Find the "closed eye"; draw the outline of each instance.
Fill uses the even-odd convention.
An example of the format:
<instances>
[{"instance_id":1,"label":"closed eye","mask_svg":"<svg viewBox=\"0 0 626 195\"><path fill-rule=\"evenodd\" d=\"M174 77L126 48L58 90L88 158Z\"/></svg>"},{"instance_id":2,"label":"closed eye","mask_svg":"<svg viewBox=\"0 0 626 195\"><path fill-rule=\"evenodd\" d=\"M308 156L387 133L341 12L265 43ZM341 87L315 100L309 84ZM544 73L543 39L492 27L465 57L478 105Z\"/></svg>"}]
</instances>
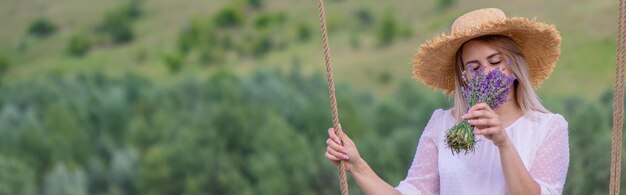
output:
<instances>
[{"instance_id":1,"label":"closed eye","mask_svg":"<svg viewBox=\"0 0 626 195\"><path fill-rule=\"evenodd\" d=\"M466 69L468 69L475 70L479 68L479 65L476 63L472 63L468 65L467 64Z\"/></svg>"},{"instance_id":2,"label":"closed eye","mask_svg":"<svg viewBox=\"0 0 626 195\"><path fill-rule=\"evenodd\" d=\"M499 62L493 62L490 64L495 65L502 63L500 62L502 61L497 61Z\"/></svg>"}]
</instances>

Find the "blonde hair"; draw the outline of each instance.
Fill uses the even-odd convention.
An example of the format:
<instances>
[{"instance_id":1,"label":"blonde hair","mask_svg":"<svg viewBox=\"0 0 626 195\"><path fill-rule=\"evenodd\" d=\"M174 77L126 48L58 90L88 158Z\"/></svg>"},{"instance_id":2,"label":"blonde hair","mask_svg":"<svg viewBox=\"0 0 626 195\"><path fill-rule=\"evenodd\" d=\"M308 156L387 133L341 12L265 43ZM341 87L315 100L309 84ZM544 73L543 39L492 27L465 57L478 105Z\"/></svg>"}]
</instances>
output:
<instances>
[{"instance_id":1,"label":"blonde hair","mask_svg":"<svg viewBox=\"0 0 626 195\"><path fill-rule=\"evenodd\" d=\"M536 111L544 113L550 113L541 103L540 99L536 94L530 82L530 76L527 63L520 49L511 38L500 35L488 35L471 39L492 44L500 52L505 56L505 60L510 60L511 64L510 68L517 79L514 83L513 91L514 99L519 105L523 113L525 114L530 111ZM463 43L456 53L455 73L454 80L455 84L453 113L456 120L461 122L461 116L469 109L462 95L462 90L465 85L465 83L461 81L461 73L464 69L462 58L462 53Z\"/></svg>"}]
</instances>

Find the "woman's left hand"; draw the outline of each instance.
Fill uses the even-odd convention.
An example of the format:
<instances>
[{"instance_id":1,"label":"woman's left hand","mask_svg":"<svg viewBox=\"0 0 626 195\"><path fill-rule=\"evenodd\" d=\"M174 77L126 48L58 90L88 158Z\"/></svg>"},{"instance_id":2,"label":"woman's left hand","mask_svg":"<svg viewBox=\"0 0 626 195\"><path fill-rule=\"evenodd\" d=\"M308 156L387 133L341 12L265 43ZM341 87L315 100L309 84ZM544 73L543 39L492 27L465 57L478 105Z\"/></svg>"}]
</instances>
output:
<instances>
[{"instance_id":1,"label":"woman's left hand","mask_svg":"<svg viewBox=\"0 0 626 195\"><path fill-rule=\"evenodd\" d=\"M467 120L471 125L475 126L474 134L478 135L482 135L493 142L497 146L499 147L507 145L509 142L509 138L504 129L499 115L494 112L486 103L478 103L470 108L467 114L463 115L462 118Z\"/></svg>"}]
</instances>

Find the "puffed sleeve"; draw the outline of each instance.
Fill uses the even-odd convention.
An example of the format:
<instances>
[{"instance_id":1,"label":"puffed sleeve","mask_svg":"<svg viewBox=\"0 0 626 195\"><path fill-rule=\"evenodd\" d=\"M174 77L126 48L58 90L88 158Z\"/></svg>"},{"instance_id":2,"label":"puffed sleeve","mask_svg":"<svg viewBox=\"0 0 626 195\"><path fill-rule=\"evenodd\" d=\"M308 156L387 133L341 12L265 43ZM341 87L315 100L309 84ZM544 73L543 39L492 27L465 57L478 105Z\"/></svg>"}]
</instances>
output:
<instances>
[{"instance_id":1,"label":"puffed sleeve","mask_svg":"<svg viewBox=\"0 0 626 195\"><path fill-rule=\"evenodd\" d=\"M404 195L435 194L439 194L438 154L437 141L436 137L441 128L443 114L445 112L441 109L436 109L433 113L420 138L413 161L408 171L406 178L400 182L396 189Z\"/></svg>"},{"instance_id":2,"label":"puffed sleeve","mask_svg":"<svg viewBox=\"0 0 626 195\"><path fill-rule=\"evenodd\" d=\"M564 118L559 114L555 114L547 135L538 148L534 161L530 170L530 174L540 186L542 195L549 194L562 194L569 165L569 151L568 124Z\"/></svg>"}]
</instances>

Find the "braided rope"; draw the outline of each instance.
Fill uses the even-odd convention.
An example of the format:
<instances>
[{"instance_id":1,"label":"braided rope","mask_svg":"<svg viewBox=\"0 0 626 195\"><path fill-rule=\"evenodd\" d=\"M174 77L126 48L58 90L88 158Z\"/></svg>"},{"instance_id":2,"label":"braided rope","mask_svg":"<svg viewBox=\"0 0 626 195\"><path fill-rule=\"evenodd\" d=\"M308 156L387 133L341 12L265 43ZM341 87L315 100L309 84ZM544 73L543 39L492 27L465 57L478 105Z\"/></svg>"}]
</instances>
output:
<instances>
[{"instance_id":1,"label":"braided rope","mask_svg":"<svg viewBox=\"0 0 626 195\"><path fill-rule=\"evenodd\" d=\"M321 28L323 45L325 60L326 69L329 91L329 96L331 109L332 121L336 136L339 135L339 130L338 132L339 124L339 117L335 95L335 90L330 56L330 52L328 44L326 25L323 0L318 0L319 13ZM340 160L338 165L339 169L339 174L341 193L343 195L349 195L344 161Z\"/></svg>"},{"instance_id":2,"label":"braided rope","mask_svg":"<svg viewBox=\"0 0 626 195\"><path fill-rule=\"evenodd\" d=\"M626 42L624 29L626 21L625 20L626 10L624 0L619 0L618 32L617 39L616 73L614 87L614 97L612 138L610 178L610 190L609 194L614 195L620 194L621 165L622 149L623 114L624 110L624 61L626 57L624 49Z\"/></svg>"}]
</instances>

